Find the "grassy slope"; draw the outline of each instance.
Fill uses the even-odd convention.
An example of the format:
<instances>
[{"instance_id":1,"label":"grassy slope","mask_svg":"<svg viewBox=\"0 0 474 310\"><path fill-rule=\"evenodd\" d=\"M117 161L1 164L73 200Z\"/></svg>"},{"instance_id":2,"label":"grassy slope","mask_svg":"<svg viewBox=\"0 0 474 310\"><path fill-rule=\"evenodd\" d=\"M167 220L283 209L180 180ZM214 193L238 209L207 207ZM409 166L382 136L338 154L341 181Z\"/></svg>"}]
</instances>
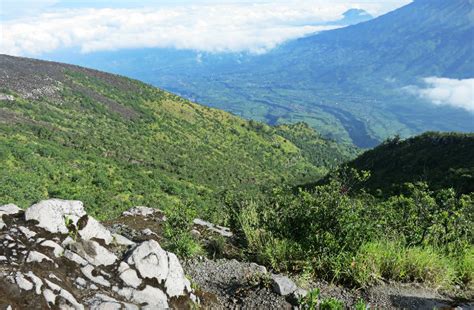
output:
<instances>
[{"instance_id":1,"label":"grassy slope","mask_svg":"<svg viewBox=\"0 0 474 310\"><path fill-rule=\"evenodd\" d=\"M274 128L254 122L248 122L225 112L201 106L139 82L77 67L0 55L2 93L14 96L14 101L0 100L0 204L14 202L24 206L46 197L58 197L83 200L91 212L103 217L113 215L130 206L142 204L161 207L183 200L191 200L205 211L219 210L219 196L225 192L240 192L255 196L274 183L297 183L322 176L327 170L323 158L318 166L311 163L290 139L281 137ZM343 150L309 132L321 144L321 153L333 158L332 153L339 152L336 161L348 158Z\"/></svg>"}]
</instances>

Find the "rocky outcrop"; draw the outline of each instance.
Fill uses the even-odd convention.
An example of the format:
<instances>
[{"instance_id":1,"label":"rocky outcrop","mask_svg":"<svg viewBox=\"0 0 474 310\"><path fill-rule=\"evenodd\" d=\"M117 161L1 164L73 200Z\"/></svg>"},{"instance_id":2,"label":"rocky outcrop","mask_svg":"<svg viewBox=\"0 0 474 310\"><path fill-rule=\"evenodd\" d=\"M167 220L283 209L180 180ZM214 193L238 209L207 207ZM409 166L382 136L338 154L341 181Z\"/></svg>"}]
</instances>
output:
<instances>
[{"instance_id":1,"label":"rocky outcrop","mask_svg":"<svg viewBox=\"0 0 474 310\"><path fill-rule=\"evenodd\" d=\"M80 201L46 200L38 203L23 211L13 205L0 206L0 297L0 308L11 307L15 309L29 308L34 309L54 308L73 309L145 309L188 308L198 301L191 288L191 283L185 276L180 262L174 254L164 250L156 240L149 240L135 242L110 230L86 213L83 205ZM131 210L132 214L142 214Z\"/></svg>"},{"instance_id":2,"label":"rocky outcrop","mask_svg":"<svg viewBox=\"0 0 474 310\"><path fill-rule=\"evenodd\" d=\"M306 309L300 303L310 290L318 288L321 298L338 298L350 309L362 298L373 308L388 309L425 309L441 308L472 309L472 302L462 305L434 291L411 285L384 285L357 291L323 282L314 282L277 274L255 263L242 261L233 246L225 247L226 255L238 255L217 259L198 256L181 263L175 255L162 248L165 241L162 232L166 217L163 211L145 207L136 207L125 212L120 217L101 223L88 215L80 201L49 200L38 203L24 211L13 205L0 206L0 309L167 309L192 309L197 302L204 309ZM227 246L233 242L235 235L227 228L197 219L192 228L196 233L195 239L203 245L217 237L224 241Z\"/></svg>"},{"instance_id":3,"label":"rocky outcrop","mask_svg":"<svg viewBox=\"0 0 474 310\"><path fill-rule=\"evenodd\" d=\"M228 237L229 238L233 236L233 234L230 230L229 228L217 225L215 225L211 223L198 218L193 220L193 224L197 226L202 227L208 230L208 231L216 233L224 237Z\"/></svg>"}]
</instances>

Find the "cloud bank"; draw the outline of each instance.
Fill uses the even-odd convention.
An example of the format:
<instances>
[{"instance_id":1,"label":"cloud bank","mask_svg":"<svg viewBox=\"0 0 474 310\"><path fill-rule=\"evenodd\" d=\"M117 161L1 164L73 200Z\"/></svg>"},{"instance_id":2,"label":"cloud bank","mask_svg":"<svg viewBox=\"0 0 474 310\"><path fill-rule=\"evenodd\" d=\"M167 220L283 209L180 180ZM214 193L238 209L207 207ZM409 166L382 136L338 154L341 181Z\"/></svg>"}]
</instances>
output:
<instances>
[{"instance_id":1,"label":"cloud bank","mask_svg":"<svg viewBox=\"0 0 474 310\"><path fill-rule=\"evenodd\" d=\"M424 87L419 87L411 86L406 89L411 92L437 105L446 105L464 109L470 112L474 113L474 78L468 79L454 79L435 77L429 77L424 79Z\"/></svg>"},{"instance_id":2,"label":"cloud bank","mask_svg":"<svg viewBox=\"0 0 474 310\"><path fill-rule=\"evenodd\" d=\"M212 4L168 6L148 8L90 8L50 10L37 16L4 21L0 24L2 36L0 46L0 53L15 55L38 55L62 49L77 49L84 53L132 48L146 48L150 47L190 49L208 52L243 52L262 53L288 40L304 36L311 33L334 28L335 26L323 25L331 21L335 21L343 18L343 13L352 8L364 9L372 13L379 12L383 5L371 2L338 1L334 2L320 0L304 1L261 3Z\"/></svg>"}]
</instances>

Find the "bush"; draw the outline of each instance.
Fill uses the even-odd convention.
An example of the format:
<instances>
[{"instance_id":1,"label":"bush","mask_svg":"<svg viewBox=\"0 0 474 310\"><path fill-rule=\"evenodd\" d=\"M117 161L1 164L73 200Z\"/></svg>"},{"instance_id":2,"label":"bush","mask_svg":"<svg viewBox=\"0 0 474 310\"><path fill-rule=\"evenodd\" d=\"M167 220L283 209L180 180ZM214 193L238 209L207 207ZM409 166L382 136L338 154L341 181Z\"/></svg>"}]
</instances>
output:
<instances>
[{"instance_id":1,"label":"bush","mask_svg":"<svg viewBox=\"0 0 474 310\"><path fill-rule=\"evenodd\" d=\"M323 299L320 304L319 309L322 310L343 310L344 308L344 303L341 301L337 299L333 298L329 298L327 299Z\"/></svg>"},{"instance_id":2,"label":"bush","mask_svg":"<svg viewBox=\"0 0 474 310\"><path fill-rule=\"evenodd\" d=\"M166 211L167 220L165 222L163 234L166 239L164 247L168 250L176 254L181 257L191 257L195 255L203 253L203 249L190 233L193 225L193 221L196 216L196 211L191 204L188 202L184 204L180 203L169 207Z\"/></svg>"},{"instance_id":3,"label":"bush","mask_svg":"<svg viewBox=\"0 0 474 310\"><path fill-rule=\"evenodd\" d=\"M471 246L464 254L462 258L460 259L456 269L459 284L469 290L474 291L474 246Z\"/></svg>"},{"instance_id":4,"label":"bush","mask_svg":"<svg viewBox=\"0 0 474 310\"><path fill-rule=\"evenodd\" d=\"M312 192L301 190L293 193L284 189L274 190L272 200L239 204L237 227L241 231L245 245L252 256L260 262L277 270L298 271L305 268L322 279L356 285L371 285L382 279L406 282L417 282L436 287L450 287L456 283L472 283L472 256L463 254L473 247L473 203L472 195L457 195L451 188L433 192L424 183L406 184L404 193L384 200L372 196L359 189L357 183L366 179L367 173L352 172L332 178L327 184L316 186Z\"/></svg>"},{"instance_id":5,"label":"bush","mask_svg":"<svg viewBox=\"0 0 474 310\"><path fill-rule=\"evenodd\" d=\"M272 233L264 228L263 219L267 213L259 211L255 203L249 202L240 209L237 219L244 236L246 246L258 262L270 266L276 270L289 270L294 264L295 260L299 257L300 248L297 243L289 240L276 238Z\"/></svg>"}]
</instances>

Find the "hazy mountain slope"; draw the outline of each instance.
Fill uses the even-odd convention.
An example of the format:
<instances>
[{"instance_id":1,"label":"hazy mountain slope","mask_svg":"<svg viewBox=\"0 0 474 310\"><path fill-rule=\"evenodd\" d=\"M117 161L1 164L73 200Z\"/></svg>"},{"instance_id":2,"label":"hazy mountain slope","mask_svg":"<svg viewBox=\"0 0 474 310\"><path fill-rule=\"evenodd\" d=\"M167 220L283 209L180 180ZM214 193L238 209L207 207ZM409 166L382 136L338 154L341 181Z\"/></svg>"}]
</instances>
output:
<instances>
[{"instance_id":1,"label":"hazy mountain slope","mask_svg":"<svg viewBox=\"0 0 474 310\"><path fill-rule=\"evenodd\" d=\"M421 84L423 78L434 76L463 79L474 77L474 27L473 2L469 0L418 0L406 6L370 21L289 42L264 55L259 56L226 54L210 55L184 51L173 55L172 51L147 50L87 55L76 60L81 63L90 63L105 69L127 74L210 106L222 108L244 117L274 123L305 121L324 135L341 141L351 141L362 147L372 147L387 137L396 133L407 136L430 130L453 131L474 131L474 116L461 109L434 105L405 90L407 86ZM146 65L139 65L138 60L144 60Z\"/></svg>"},{"instance_id":2,"label":"hazy mountain slope","mask_svg":"<svg viewBox=\"0 0 474 310\"><path fill-rule=\"evenodd\" d=\"M261 189L274 183L297 183L320 176L328 169L323 165L317 167L304 157L303 152L287 138L278 135L276 129L254 122L248 122L224 112L195 104L171 94L130 79L73 66L0 55L0 66L0 203L15 201L26 205L47 197L64 197L83 200L99 215L118 212L133 205L158 206L188 200L209 210L219 208L218 198L225 192L261 193ZM341 154L333 155L340 147L333 147L334 143L318 138L328 157L332 166L347 156Z\"/></svg>"},{"instance_id":3,"label":"hazy mountain slope","mask_svg":"<svg viewBox=\"0 0 474 310\"><path fill-rule=\"evenodd\" d=\"M366 72L391 79L400 79L413 80L418 77L437 76L462 79L472 77L474 73L474 44L473 40L474 28L473 1L467 0L454 0L450 1L434 0L418 0L413 3L371 21L345 28L324 32L318 35L305 38L293 42L286 47L275 53L273 57L277 57L285 63L285 59L291 59L291 55L301 55L310 54L314 57L307 59L311 71L315 73L325 73L325 68L333 70L336 63L336 74L346 74L348 79ZM335 77L330 75L321 74L314 78L319 81Z\"/></svg>"},{"instance_id":4,"label":"hazy mountain slope","mask_svg":"<svg viewBox=\"0 0 474 310\"><path fill-rule=\"evenodd\" d=\"M474 116L462 110L432 105L406 92L403 87L419 83L421 78L436 76L455 78L465 78L474 76L474 23L472 19L472 2L465 0L449 1L417 1L405 7L371 21L342 29L324 32L318 35L291 42L269 53L221 74L214 74L203 78L187 76L167 88L195 97L200 101L223 107L247 117L254 116L272 122L305 120L324 133L340 139L351 138L358 146L372 146L388 135L399 133L405 136L427 130L447 130L474 131Z\"/></svg>"},{"instance_id":5,"label":"hazy mountain slope","mask_svg":"<svg viewBox=\"0 0 474 310\"><path fill-rule=\"evenodd\" d=\"M365 185L369 190L374 191L380 188L386 194L397 192L407 182L426 181L432 189L448 188L452 187L459 193L474 193L474 134L442 133L429 132L422 135L401 141L397 139L390 140L373 149L366 152L351 162L349 166L361 170L371 171L371 177Z\"/></svg>"}]
</instances>

